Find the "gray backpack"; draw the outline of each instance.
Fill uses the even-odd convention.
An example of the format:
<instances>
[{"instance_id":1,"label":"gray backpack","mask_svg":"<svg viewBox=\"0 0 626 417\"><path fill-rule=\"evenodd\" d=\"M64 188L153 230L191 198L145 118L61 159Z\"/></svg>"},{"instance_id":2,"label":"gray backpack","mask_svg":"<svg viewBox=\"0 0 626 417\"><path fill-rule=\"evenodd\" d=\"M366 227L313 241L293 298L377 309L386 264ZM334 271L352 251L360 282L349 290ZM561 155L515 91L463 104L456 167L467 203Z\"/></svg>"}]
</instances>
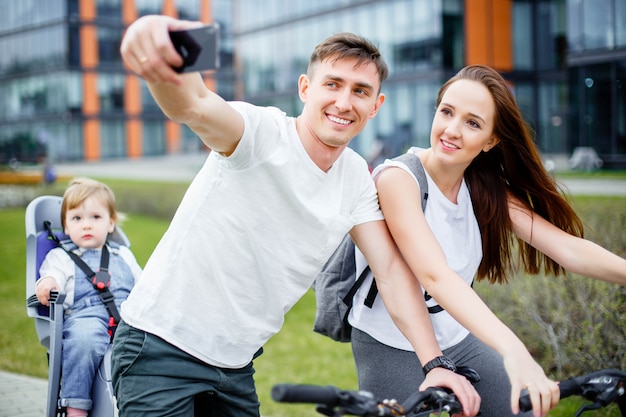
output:
<instances>
[{"instance_id":1,"label":"gray backpack","mask_svg":"<svg viewBox=\"0 0 626 417\"><path fill-rule=\"evenodd\" d=\"M348 322L348 316L352 306L354 296L371 269L367 266L357 279L356 274L355 245L349 234L347 234L314 281L313 286L316 298L316 312L313 331L325 335L336 341L343 342L350 342L352 328ZM428 186L424 169L419 158L414 153L407 153L392 159L401 162L408 166L417 179L422 195L422 209L425 210L428 196ZM377 293L376 281L373 281L364 303L367 307L371 308Z\"/></svg>"}]
</instances>

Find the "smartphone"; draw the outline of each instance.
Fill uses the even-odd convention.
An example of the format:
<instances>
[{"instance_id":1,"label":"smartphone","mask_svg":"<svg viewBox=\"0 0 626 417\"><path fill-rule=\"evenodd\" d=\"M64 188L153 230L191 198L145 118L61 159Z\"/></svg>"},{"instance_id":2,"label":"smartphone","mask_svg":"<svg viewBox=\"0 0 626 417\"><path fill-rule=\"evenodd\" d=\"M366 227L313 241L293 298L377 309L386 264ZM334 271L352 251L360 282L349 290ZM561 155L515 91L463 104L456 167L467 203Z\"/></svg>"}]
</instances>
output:
<instances>
[{"instance_id":1,"label":"smartphone","mask_svg":"<svg viewBox=\"0 0 626 417\"><path fill-rule=\"evenodd\" d=\"M184 62L182 66L173 68L179 73L212 70L218 69L220 64L219 57L219 26L216 22L199 28L189 30L171 31L169 33L174 46L183 59Z\"/></svg>"}]
</instances>

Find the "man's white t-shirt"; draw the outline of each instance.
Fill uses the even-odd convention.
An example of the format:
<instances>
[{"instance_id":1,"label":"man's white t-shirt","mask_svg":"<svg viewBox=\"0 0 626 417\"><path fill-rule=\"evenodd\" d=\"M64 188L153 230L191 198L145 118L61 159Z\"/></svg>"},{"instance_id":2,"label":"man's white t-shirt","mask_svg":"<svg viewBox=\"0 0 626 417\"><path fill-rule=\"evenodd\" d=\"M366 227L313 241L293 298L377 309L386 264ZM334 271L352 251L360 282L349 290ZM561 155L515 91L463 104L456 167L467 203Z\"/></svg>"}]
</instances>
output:
<instances>
[{"instance_id":1,"label":"man's white t-shirt","mask_svg":"<svg viewBox=\"0 0 626 417\"><path fill-rule=\"evenodd\" d=\"M142 277L122 307L121 318L130 325L156 335L202 361L218 367L239 368L248 364L261 346L282 327L285 314L309 288L322 267L345 235L354 225L382 219L375 188L364 159L348 147L326 173L309 158L296 132L295 119L274 108L234 102L230 104L244 117L245 131L236 149L228 158L212 152L188 189L168 229L145 266Z\"/></svg>"},{"instance_id":2,"label":"man's white t-shirt","mask_svg":"<svg viewBox=\"0 0 626 417\"><path fill-rule=\"evenodd\" d=\"M460 275L470 286L482 259L482 243L479 227L473 209L468 188L464 180L457 196L457 204L452 203L438 188L426 171L428 186L428 196L424 214L429 225L444 253L449 267ZM409 342L395 325L379 295L375 300L371 309L363 305L372 282L373 276L371 271L355 296L353 307L349 316L349 323L354 327L367 333L375 339L389 346L408 351L414 350ZM441 350L453 346L463 340L470 333L446 311L430 314L430 316ZM408 167L400 162L388 160L373 171L374 177L384 170L392 166L401 168L413 175ZM357 277L367 264L366 260L357 248L356 253ZM437 302L432 297L426 304L430 307L436 306ZM413 148L408 152L418 152L418 148Z\"/></svg>"}]
</instances>

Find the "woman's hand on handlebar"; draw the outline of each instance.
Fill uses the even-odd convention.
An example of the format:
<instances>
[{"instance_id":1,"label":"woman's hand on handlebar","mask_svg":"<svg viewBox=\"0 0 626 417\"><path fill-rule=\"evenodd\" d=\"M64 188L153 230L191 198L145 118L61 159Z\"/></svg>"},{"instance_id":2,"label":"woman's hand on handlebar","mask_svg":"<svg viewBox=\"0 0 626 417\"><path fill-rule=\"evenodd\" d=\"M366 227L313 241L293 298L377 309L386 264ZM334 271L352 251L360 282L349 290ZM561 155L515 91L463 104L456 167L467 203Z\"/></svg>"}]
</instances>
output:
<instances>
[{"instance_id":1,"label":"woman's hand on handlebar","mask_svg":"<svg viewBox=\"0 0 626 417\"><path fill-rule=\"evenodd\" d=\"M557 406L560 398L560 393L558 383L547 378L542 368L528 355L523 358L519 356L507 358L504 358L504 364L508 374L511 384L511 408L514 415L520 412L519 401L522 390L526 389L533 405L533 417L545 417L551 409Z\"/></svg>"},{"instance_id":2,"label":"woman's hand on handlebar","mask_svg":"<svg viewBox=\"0 0 626 417\"><path fill-rule=\"evenodd\" d=\"M451 389L463 407L463 416L470 417L477 415L480 409L481 400L480 396L470 381L463 376L449 370L442 368L433 368L426 376L424 382L420 385L419 390L421 391L429 387L445 387Z\"/></svg>"}]
</instances>

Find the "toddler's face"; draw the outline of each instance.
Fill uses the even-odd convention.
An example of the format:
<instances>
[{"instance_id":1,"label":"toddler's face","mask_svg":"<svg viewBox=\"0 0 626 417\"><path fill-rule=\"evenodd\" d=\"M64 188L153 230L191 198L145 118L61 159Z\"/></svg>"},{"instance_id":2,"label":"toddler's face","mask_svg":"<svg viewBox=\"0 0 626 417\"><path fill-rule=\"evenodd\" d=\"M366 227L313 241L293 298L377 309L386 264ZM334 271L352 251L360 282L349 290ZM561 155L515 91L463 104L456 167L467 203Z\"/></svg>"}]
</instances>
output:
<instances>
[{"instance_id":1,"label":"toddler's face","mask_svg":"<svg viewBox=\"0 0 626 417\"><path fill-rule=\"evenodd\" d=\"M65 222L65 232L78 247L85 249L99 249L103 247L106 241L108 233L114 232L115 223L110 216L107 207L95 197L88 197L80 206L67 210Z\"/></svg>"}]
</instances>

